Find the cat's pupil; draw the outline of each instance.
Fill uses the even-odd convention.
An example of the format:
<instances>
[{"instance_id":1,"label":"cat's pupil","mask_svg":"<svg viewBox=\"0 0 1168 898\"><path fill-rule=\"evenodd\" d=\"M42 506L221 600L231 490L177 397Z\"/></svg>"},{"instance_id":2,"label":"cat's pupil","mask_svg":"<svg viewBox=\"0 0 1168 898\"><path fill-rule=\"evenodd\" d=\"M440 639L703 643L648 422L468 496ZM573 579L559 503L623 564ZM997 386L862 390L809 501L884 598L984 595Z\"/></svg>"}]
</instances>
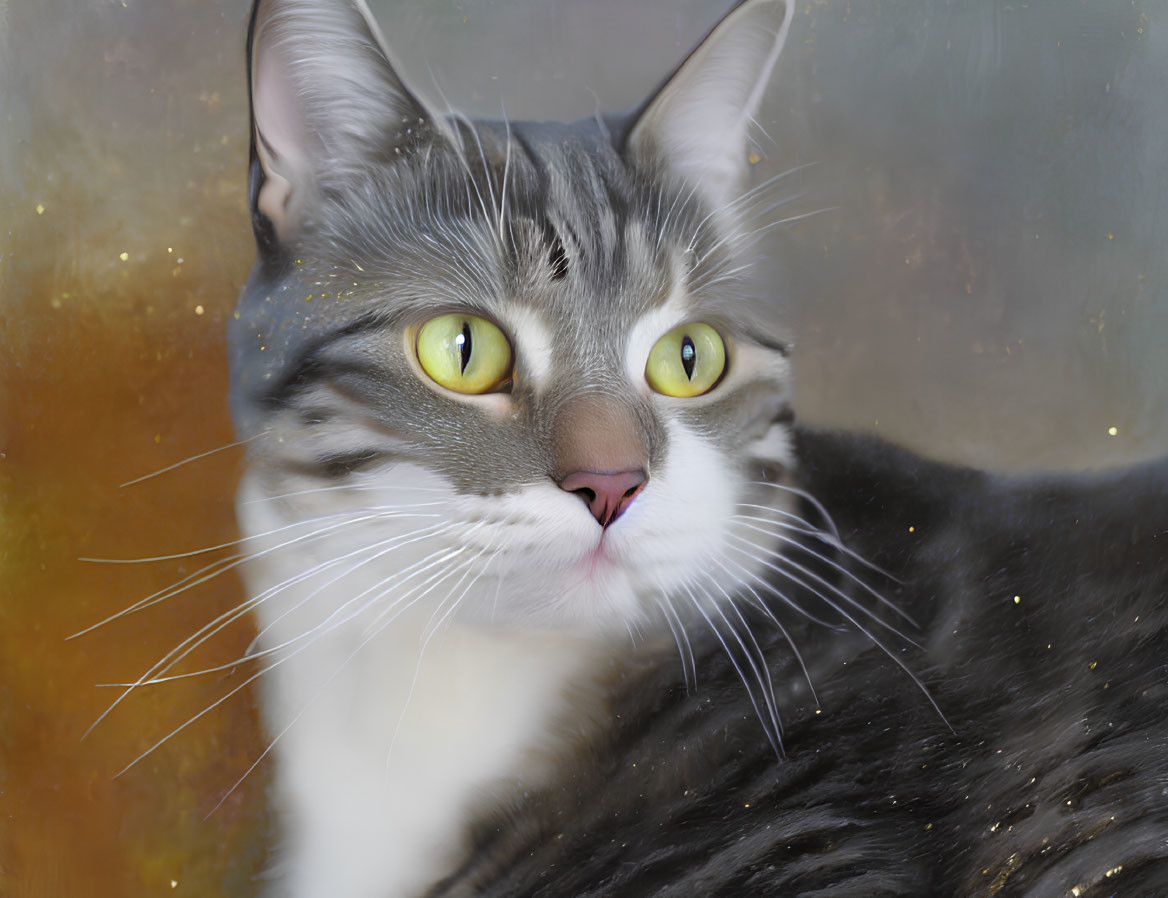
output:
<instances>
[{"instance_id":1,"label":"cat's pupil","mask_svg":"<svg viewBox=\"0 0 1168 898\"><path fill-rule=\"evenodd\" d=\"M696 362L696 349L691 338L688 335L683 338L681 345L681 359L682 365L688 379L692 381L693 373Z\"/></svg>"},{"instance_id":2,"label":"cat's pupil","mask_svg":"<svg viewBox=\"0 0 1168 898\"><path fill-rule=\"evenodd\" d=\"M464 375L472 353L472 348L471 329L468 322L463 321L461 333L455 338L455 342L460 354L460 373Z\"/></svg>"}]
</instances>

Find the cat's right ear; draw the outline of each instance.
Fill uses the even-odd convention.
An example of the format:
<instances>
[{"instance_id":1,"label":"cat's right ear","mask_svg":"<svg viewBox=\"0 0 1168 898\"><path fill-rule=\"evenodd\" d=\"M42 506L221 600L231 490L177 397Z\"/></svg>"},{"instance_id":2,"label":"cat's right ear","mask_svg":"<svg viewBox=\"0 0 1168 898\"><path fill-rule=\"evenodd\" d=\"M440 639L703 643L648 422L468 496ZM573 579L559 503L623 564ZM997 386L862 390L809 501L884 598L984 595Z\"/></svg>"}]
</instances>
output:
<instances>
[{"instance_id":1,"label":"cat's right ear","mask_svg":"<svg viewBox=\"0 0 1168 898\"><path fill-rule=\"evenodd\" d=\"M689 185L717 210L738 197L747 174L748 137L793 19L793 0L741 0L695 49L637 113L625 137L623 149L636 164L655 172L665 171Z\"/></svg>"},{"instance_id":2,"label":"cat's right ear","mask_svg":"<svg viewBox=\"0 0 1168 898\"><path fill-rule=\"evenodd\" d=\"M344 189L346 181L377 161L412 152L436 139L444 139L443 123L399 80L375 22L362 0L257 0L253 8L248 44L253 157L252 212L267 219L281 242L297 230L314 195L326 188Z\"/></svg>"}]
</instances>

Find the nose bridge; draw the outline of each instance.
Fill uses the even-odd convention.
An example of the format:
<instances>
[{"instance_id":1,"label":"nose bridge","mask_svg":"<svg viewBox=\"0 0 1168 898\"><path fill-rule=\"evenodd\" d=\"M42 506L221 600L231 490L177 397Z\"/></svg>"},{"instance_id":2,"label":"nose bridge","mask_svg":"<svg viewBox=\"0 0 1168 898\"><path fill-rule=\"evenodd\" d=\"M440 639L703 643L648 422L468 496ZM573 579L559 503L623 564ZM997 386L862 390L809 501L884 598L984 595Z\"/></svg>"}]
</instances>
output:
<instances>
[{"instance_id":1,"label":"nose bridge","mask_svg":"<svg viewBox=\"0 0 1168 898\"><path fill-rule=\"evenodd\" d=\"M618 396L599 394L588 394L567 399L560 407L555 417L552 434L552 447L554 463L553 477L559 482L574 472L617 473L631 471L644 471L647 467L647 436L631 402Z\"/></svg>"}]
</instances>

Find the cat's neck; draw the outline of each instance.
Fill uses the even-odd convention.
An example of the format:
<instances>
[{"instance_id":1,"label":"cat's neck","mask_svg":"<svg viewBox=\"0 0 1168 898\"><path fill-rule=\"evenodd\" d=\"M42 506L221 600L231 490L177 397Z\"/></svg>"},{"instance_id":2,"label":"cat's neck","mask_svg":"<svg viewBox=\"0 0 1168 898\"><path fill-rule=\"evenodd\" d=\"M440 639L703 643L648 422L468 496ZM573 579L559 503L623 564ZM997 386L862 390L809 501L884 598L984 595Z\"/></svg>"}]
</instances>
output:
<instances>
[{"instance_id":1,"label":"cat's neck","mask_svg":"<svg viewBox=\"0 0 1168 898\"><path fill-rule=\"evenodd\" d=\"M435 636L420 655L420 631L396 633L360 664L361 671L293 735L285 753L284 787L310 795L317 819L299 821L310 856L321 858L320 881L315 884L310 870L304 894L325 894L316 887L335 887L336 869L347 869L354 878L355 896L376 885L381 895L414 894L457 865L465 851L463 824L492 799L539 787L566 745L556 734L563 716L571 715L578 733L600 705L598 691L593 691L596 648L577 641L532 634L488 634L454 627ZM360 692L355 682L386 684L385 692Z\"/></svg>"}]
</instances>

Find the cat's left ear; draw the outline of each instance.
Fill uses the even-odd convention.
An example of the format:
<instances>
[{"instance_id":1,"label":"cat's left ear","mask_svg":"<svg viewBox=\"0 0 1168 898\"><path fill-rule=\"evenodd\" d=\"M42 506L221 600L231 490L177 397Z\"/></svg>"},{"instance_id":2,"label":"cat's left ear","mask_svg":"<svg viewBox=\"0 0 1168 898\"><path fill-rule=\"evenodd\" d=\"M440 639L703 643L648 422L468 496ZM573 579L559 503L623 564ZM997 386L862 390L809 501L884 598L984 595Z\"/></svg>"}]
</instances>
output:
<instances>
[{"instance_id":1,"label":"cat's left ear","mask_svg":"<svg viewBox=\"0 0 1168 898\"><path fill-rule=\"evenodd\" d=\"M323 191L344 192L350 180L373 164L388 162L448 137L443 122L398 78L375 22L363 0L255 0L249 37L250 82L254 156L263 174L253 189L253 210L268 218L281 240L294 233L312 206L312 199Z\"/></svg>"},{"instance_id":2,"label":"cat's left ear","mask_svg":"<svg viewBox=\"0 0 1168 898\"><path fill-rule=\"evenodd\" d=\"M634 163L657 171L662 167L696 189L714 208L720 208L740 195L747 167L748 134L787 35L793 12L792 0L744 0L720 22L643 107L627 134L625 150Z\"/></svg>"}]
</instances>

